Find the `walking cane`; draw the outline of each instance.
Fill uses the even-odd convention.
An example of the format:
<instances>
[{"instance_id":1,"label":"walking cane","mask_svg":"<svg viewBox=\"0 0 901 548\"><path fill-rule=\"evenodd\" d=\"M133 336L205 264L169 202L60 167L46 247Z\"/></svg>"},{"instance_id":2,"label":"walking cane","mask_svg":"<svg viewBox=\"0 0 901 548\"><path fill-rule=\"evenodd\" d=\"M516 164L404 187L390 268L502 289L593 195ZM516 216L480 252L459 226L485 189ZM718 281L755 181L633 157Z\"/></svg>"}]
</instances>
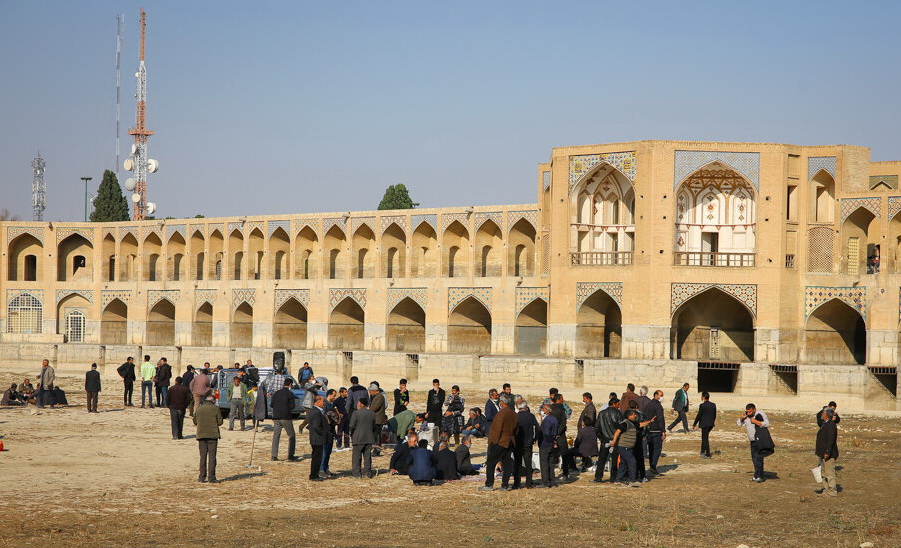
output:
<instances>
[{"instance_id":1,"label":"walking cane","mask_svg":"<svg viewBox=\"0 0 901 548\"><path fill-rule=\"evenodd\" d=\"M249 463L248 462L247 468L253 468L252 462L253 458L254 449L255 443L255 439L257 431L258 420L255 417L253 421L254 425L254 430L252 438L252 443L251 447Z\"/></svg>"}]
</instances>

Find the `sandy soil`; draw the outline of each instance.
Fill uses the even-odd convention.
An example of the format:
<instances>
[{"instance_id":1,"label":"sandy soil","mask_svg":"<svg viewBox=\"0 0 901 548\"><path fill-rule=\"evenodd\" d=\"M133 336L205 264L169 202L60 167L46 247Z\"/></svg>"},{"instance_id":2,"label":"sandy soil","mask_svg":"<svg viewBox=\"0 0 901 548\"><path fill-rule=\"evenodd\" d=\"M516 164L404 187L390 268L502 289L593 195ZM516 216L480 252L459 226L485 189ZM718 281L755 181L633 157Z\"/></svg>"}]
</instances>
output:
<instances>
[{"instance_id":1,"label":"sandy soil","mask_svg":"<svg viewBox=\"0 0 901 548\"><path fill-rule=\"evenodd\" d=\"M482 546L496 540L510 546L568 545L691 546L857 546L866 541L878 546L901 546L901 472L896 465L901 427L897 419L844 416L840 428L840 497L826 500L816 495L809 470L815 463L812 450L816 427L812 416L768 411L778 449L765 463L772 476L763 484L748 483L752 470L743 431L733 425L737 412L724 411L711 437L715 455L711 461L698 458L699 432L670 436L659 468L667 473L637 489L591 483L591 473L555 489L480 493L477 481L461 481L433 487L414 487L408 478L387 475L388 456L374 459L381 472L375 479L359 480L344 476L321 483L307 482L309 445L305 434L299 440L300 463L268 460L271 432L267 425L257 433L254 467L248 467L253 432L223 431L219 451L219 485L197 484L197 447L193 439L171 440L166 409L122 408L120 383L106 383L98 415L85 412L83 392L69 391L70 407L54 409L0 408L0 434L7 450L0 455L0 479L7 488L0 504L0 540L15 546L188 546L204 540L222 546L405 546L435 542ZM332 456L332 471L344 472L350 469L350 453L344 452ZM0 387L21 380L19 374L0 373ZM474 462L484 462L484 441L473 446ZM414 410L423 409L424 394L413 394ZM61 379L61 386L78 386L80 378Z\"/></svg>"}]
</instances>

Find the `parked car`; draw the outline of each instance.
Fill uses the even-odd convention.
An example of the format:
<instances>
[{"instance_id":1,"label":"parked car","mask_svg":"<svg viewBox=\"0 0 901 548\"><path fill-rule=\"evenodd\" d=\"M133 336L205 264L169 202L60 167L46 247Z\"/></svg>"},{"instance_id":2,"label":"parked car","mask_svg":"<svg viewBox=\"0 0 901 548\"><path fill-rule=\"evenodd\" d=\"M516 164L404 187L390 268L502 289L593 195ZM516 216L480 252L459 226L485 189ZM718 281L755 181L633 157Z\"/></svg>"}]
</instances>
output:
<instances>
[{"instance_id":1,"label":"parked car","mask_svg":"<svg viewBox=\"0 0 901 548\"><path fill-rule=\"evenodd\" d=\"M227 387L233 383L233 379L238 375L239 369L235 368L228 368L218 372L216 379L216 387L213 392L216 402L225 417L230 412L230 402L226 400ZM247 375L251 381L251 385L258 387L252 391L255 397L258 390L264 390L267 379L276 373L273 368L254 368L246 369ZM295 398L294 418L304 418L303 401L306 395L306 391L300 387L292 375L288 374L284 378L292 380L291 390ZM323 377L316 377L325 380L324 389L316 392L325 398L327 387L327 380ZM271 404L267 399L267 418L271 418ZM249 411L253 412L253 404Z\"/></svg>"}]
</instances>

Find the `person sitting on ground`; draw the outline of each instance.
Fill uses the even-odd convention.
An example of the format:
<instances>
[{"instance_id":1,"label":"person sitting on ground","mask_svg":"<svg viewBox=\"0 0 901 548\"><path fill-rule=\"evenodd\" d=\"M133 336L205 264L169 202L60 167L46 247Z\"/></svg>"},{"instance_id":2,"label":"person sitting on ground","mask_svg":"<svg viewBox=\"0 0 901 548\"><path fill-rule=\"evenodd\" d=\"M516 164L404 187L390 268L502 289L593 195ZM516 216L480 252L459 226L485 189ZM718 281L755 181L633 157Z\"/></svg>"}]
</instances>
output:
<instances>
[{"instance_id":1,"label":"person sitting on ground","mask_svg":"<svg viewBox=\"0 0 901 548\"><path fill-rule=\"evenodd\" d=\"M435 463L435 456L433 452L428 449L428 440L418 440L418 447L411 451L411 464L408 475L416 486L431 485L436 476ZM414 437L410 440L418 439Z\"/></svg>"},{"instance_id":2,"label":"person sitting on ground","mask_svg":"<svg viewBox=\"0 0 901 548\"><path fill-rule=\"evenodd\" d=\"M451 481L461 479L457 469L456 456L454 452L450 450L447 442L443 441L439 446L439 450L435 455L435 462L436 474L435 479L447 481Z\"/></svg>"},{"instance_id":3,"label":"person sitting on ground","mask_svg":"<svg viewBox=\"0 0 901 548\"><path fill-rule=\"evenodd\" d=\"M411 463L412 463L411 452L413 449L418 447L415 431L410 430L406 439L400 439L395 447L390 462L389 467L391 475L408 475Z\"/></svg>"},{"instance_id":4,"label":"person sitting on ground","mask_svg":"<svg viewBox=\"0 0 901 548\"><path fill-rule=\"evenodd\" d=\"M33 400L34 396L35 388L30 382L30 380L26 378L21 385L18 390L21 395L25 397L26 401ZM33 401L30 402L33 403Z\"/></svg>"},{"instance_id":5,"label":"person sitting on ground","mask_svg":"<svg viewBox=\"0 0 901 548\"><path fill-rule=\"evenodd\" d=\"M480 467L480 465L473 465L471 462L471 456L470 449L472 441L471 437L465 436L457 447L455 453L458 473L462 475L478 475Z\"/></svg>"},{"instance_id":6,"label":"person sitting on ground","mask_svg":"<svg viewBox=\"0 0 901 548\"><path fill-rule=\"evenodd\" d=\"M0 405L7 406L13 406L22 405L22 397L17 391L17 386L14 382L8 389L4 391Z\"/></svg>"},{"instance_id":7,"label":"person sitting on ground","mask_svg":"<svg viewBox=\"0 0 901 548\"><path fill-rule=\"evenodd\" d=\"M574 443L574 448L582 458L581 472L586 472L593 464L592 459L598 457L599 453L597 431L594 425L595 420L588 416L584 416Z\"/></svg>"},{"instance_id":8,"label":"person sitting on ground","mask_svg":"<svg viewBox=\"0 0 901 548\"><path fill-rule=\"evenodd\" d=\"M480 438L484 437L486 433L487 422L485 417L477 406L469 410L469 418L462 430L463 437L473 436Z\"/></svg>"}]
</instances>

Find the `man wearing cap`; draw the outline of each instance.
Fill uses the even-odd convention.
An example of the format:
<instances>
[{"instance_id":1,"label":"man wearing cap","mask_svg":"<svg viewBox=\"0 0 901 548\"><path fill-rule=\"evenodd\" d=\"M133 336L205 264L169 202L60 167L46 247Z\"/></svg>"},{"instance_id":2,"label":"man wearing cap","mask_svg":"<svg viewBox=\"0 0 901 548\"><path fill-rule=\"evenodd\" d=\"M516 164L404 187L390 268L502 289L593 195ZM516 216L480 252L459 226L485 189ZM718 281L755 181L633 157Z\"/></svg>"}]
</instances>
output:
<instances>
[{"instance_id":1,"label":"man wearing cap","mask_svg":"<svg viewBox=\"0 0 901 548\"><path fill-rule=\"evenodd\" d=\"M90 370L86 372L85 381L85 389L87 396L87 409L89 413L98 413L97 408L99 392L101 391L101 376L97 369L97 363L92 363Z\"/></svg>"},{"instance_id":2,"label":"man wearing cap","mask_svg":"<svg viewBox=\"0 0 901 548\"><path fill-rule=\"evenodd\" d=\"M197 427L196 436L198 443L200 460L199 465L199 476L198 481L202 483L208 482L217 484L216 471L218 440L220 436L219 427L223 422L222 415L212 396L207 396L196 409L193 421Z\"/></svg>"}]
</instances>

